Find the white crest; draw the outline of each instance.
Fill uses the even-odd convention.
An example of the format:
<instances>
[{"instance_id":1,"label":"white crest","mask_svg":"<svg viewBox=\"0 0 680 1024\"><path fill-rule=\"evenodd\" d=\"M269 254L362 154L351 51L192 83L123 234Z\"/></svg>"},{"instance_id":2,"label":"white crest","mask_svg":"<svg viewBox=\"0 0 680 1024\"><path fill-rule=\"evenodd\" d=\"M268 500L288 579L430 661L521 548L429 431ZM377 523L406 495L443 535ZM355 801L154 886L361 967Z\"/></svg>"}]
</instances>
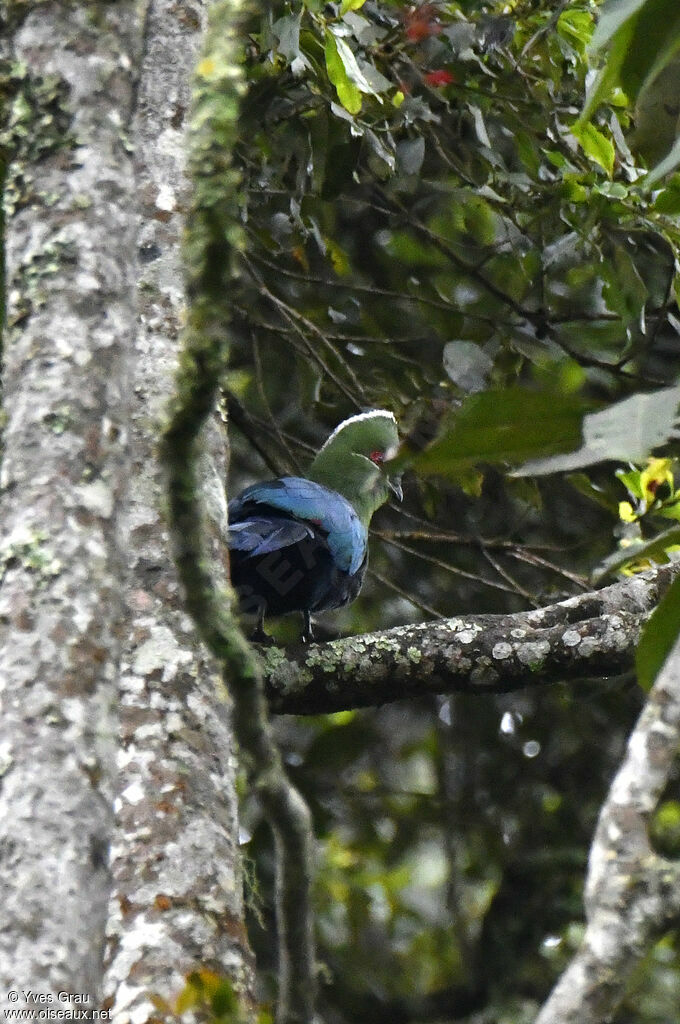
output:
<instances>
[{"instance_id":1,"label":"white crest","mask_svg":"<svg viewBox=\"0 0 680 1024\"><path fill-rule=\"evenodd\" d=\"M318 454L321 454L325 449L344 428L350 424L374 418L381 418L392 421L396 429L397 425L395 416L391 411L385 410L373 410L366 412L357 414L341 422L329 436L320 450Z\"/></svg>"}]
</instances>

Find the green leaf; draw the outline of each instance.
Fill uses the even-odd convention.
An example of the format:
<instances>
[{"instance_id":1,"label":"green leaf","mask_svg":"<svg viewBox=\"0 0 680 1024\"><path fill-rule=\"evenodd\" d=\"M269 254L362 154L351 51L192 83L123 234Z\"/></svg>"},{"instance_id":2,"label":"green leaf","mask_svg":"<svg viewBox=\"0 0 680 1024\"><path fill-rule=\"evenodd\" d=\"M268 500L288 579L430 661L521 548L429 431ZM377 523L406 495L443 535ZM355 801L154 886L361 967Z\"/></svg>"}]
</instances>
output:
<instances>
[{"instance_id":1,"label":"green leaf","mask_svg":"<svg viewBox=\"0 0 680 1024\"><path fill-rule=\"evenodd\" d=\"M340 15L343 16L350 11L355 11L360 9L366 1L364 0L343 0L340 9Z\"/></svg>"},{"instance_id":2,"label":"green leaf","mask_svg":"<svg viewBox=\"0 0 680 1024\"><path fill-rule=\"evenodd\" d=\"M484 390L489 375L493 367L493 361L481 347L473 342L462 340L448 342L444 347L443 362L445 371L452 381L465 392L472 393Z\"/></svg>"},{"instance_id":3,"label":"green leaf","mask_svg":"<svg viewBox=\"0 0 680 1024\"><path fill-rule=\"evenodd\" d=\"M593 191L598 194L613 199L624 199L628 198L630 190L620 182L604 181L594 186Z\"/></svg>"},{"instance_id":4,"label":"green leaf","mask_svg":"<svg viewBox=\"0 0 680 1024\"><path fill-rule=\"evenodd\" d=\"M307 67L310 63L300 54L300 35L301 13L285 15L272 24L272 33L278 41L278 52L291 63L300 57Z\"/></svg>"},{"instance_id":5,"label":"green leaf","mask_svg":"<svg viewBox=\"0 0 680 1024\"><path fill-rule=\"evenodd\" d=\"M388 134L381 137L370 129L366 129L364 136L367 144L368 162L372 171L379 180L384 180L394 173L396 160L394 151L388 147L392 140Z\"/></svg>"},{"instance_id":6,"label":"green leaf","mask_svg":"<svg viewBox=\"0 0 680 1024\"><path fill-rule=\"evenodd\" d=\"M407 175L411 175L418 174L423 163L425 152L425 140L421 135L420 137L405 139L398 143L396 152L397 164L400 173Z\"/></svg>"},{"instance_id":7,"label":"green leaf","mask_svg":"<svg viewBox=\"0 0 680 1024\"><path fill-rule=\"evenodd\" d=\"M588 120L599 103L606 99L616 87L620 86L633 103L639 94L671 60L680 47L680 9L676 0L611 0L601 9L599 23L593 35L591 49L595 51L605 46L609 48L606 61L589 91L579 125Z\"/></svg>"},{"instance_id":8,"label":"green leaf","mask_svg":"<svg viewBox=\"0 0 680 1024\"><path fill-rule=\"evenodd\" d=\"M663 66L658 73L649 76L645 81L636 100L634 114L634 130L627 135L627 141L632 151L642 156L648 167L652 168L669 153L677 137L678 117L677 97L680 92L680 55L676 52L670 61ZM678 34L678 42L680 45L680 28Z\"/></svg>"},{"instance_id":9,"label":"green leaf","mask_svg":"<svg viewBox=\"0 0 680 1024\"><path fill-rule=\"evenodd\" d=\"M644 189L648 190L662 178L676 169L680 164L680 137L679 137L666 157L658 163L640 183Z\"/></svg>"},{"instance_id":10,"label":"green leaf","mask_svg":"<svg viewBox=\"0 0 680 1024\"><path fill-rule=\"evenodd\" d=\"M664 518L680 521L680 500L668 503L663 505L659 508L654 510L656 514Z\"/></svg>"},{"instance_id":11,"label":"green leaf","mask_svg":"<svg viewBox=\"0 0 680 1024\"><path fill-rule=\"evenodd\" d=\"M611 0L604 4L600 10L598 23L592 37L591 44L592 52L605 47L621 29L643 7L647 0Z\"/></svg>"},{"instance_id":12,"label":"green leaf","mask_svg":"<svg viewBox=\"0 0 680 1024\"><path fill-rule=\"evenodd\" d=\"M219 983L210 994L210 1005L213 1012L216 1017L222 1017L228 1015L234 1016L239 1008L238 1000L230 979L221 979Z\"/></svg>"},{"instance_id":13,"label":"green leaf","mask_svg":"<svg viewBox=\"0 0 680 1024\"><path fill-rule=\"evenodd\" d=\"M663 666L677 639L680 628L680 578L676 578L655 610L644 628L636 653L636 667L638 683L645 692L649 692L659 671Z\"/></svg>"},{"instance_id":14,"label":"green leaf","mask_svg":"<svg viewBox=\"0 0 680 1024\"><path fill-rule=\"evenodd\" d=\"M617 510L617 504L610 495L598 486L584 473L569 474L568 481L579 492L610 512L616 514Z\"/></svg>"},{"instance_id":15,"label":"green leaf","mask_svg":"<svg viewBox=\"0 0 680 1024\"><path fill-rule=\"evenodd\" d=\"M620 84L630 99L637 99L641 91L649 85L673 57L680 47L680 8L676 0L646 0L634 22L634 37L623 61Z\"/></svg>"},{"instance_id":16,"label":"green leaf","mask_svg":"<svg viewBox=\"0 0 680 1024\"><path fill-rule=\"evenodd\" d=\"M593 15L587 11L567 9L561 13L557 22L557 31L576 46L580 53L584 53L586 46L590 40L593 28Z\"/></svg>"},{"instance_id":17,"label":"green leaf","mask_svg":"<svg viewBox=\"0 0 680 1024\"><path fill-rule=\"evenodd\" d=\"M617 245L614 250L613 259L613 274L608 274L603 289L603 296L610 310L617 312L626 324L639 322L641 312L648 297L648 291L631 257L624 247Z\"/></svg>"},{"instance_id":18,"label":"green leaf","mask_svg":"<svg viewBox=\"0 0 680 1024\"><path fill-rule=\"evenodd\" d=\"M680 183L679 176L675 176L664 189L659 192L655 199L652 207L654 211L675 216L680 213Z\"/></svg>"},{"instance_id":19,"label":"green leaf","mask_svg":"<svg viewBox=\"0 0 680 1024\"><path fill-rule=\"evenodd\" d=\"M639 499L643 499L643 493L640 481L641 474L640 470L635 469L628 471L617 471L615 475L628 490L630 494Z\"/></svg>"},{"instance_id":20,"label":"green leaf","mask_svg":"<svg viewBox=\"0 0 680 1024\"><path fill-rule=\"evenodd\" d=\"M668 562L667 550L676 545L680 544L680 527L673 527L646 541L641 540L633 542L609 556L592 572L591 577L594 583L598 583L606 576L617 572L631 563L644 560L653 560L662 564Z\"/></svg>"},{"instance_id":21,"label":"green leaf","mask_svg":"<svg viewBox=\"0 0 680 1024\"><path fill-rule=\"evenodd\" d=\"M361 93L358 87L348 76L344 63L339 54L337 42L333 34L329 30L326 34L325 49L326 66L329 79L334 86L341 104L349 113L354 115L360 112L362 104Z\"/></svg>"},{"instance_id":22,"label":"green leaf","mask_svg":"<svg viewBox=\"0 0 680 1024\"><path fill-rule=\"evenodd\" d=\"M680 857L680 803L676 800L666 800L656 808L649 824L649 832L654 850L667 858L672 859Z\"/></svg>"},{"instance_id":23,"label":"green leaf","mask_svg":"<svg viewBox=\"0 0 680 1024\"><path fill-rule=\"evenodd\" d=\"M607 56L606 62L598 72L587 92L584 108L576 124L578 130L587 123L596 109L614 90L619 85L621 69L627 53L631 45L634 31L634 22L628 21L619 32ZM597 35L597 29L593 38L593 48Z\"/></svg>"},{"instance_id":24,"label":"green leaf","mask_svg":"<svg viewBox=\"0 0 680 1024\"><path fill-rule=\"evenodd\" d=\"M391 83L369 63L364 61L361 67L352 49L345 40L332 32L326 34L331 35L334 43L337 55L343 67L347 80L355 85L360 92L380 98L379 93L391 88Z\"/></svg>"},{"instance_id":25,"label":"green leaf","mask_svg":"<svg viewBox=\"0 0 680 1024\"><path fill-rule=\"evenodd\" d=\"M614 144L601 132L590 123L577 123L572 130L579 141L584 152L607 172L610 178L613 172L615 155Z\"/></svg>"},{"instance_id":26,"label":"green leaf","mask_svg":"<svg viewBox=\"0 0 680 1024\"><path fill-rule=\"evenodd\" d=\"M574 470L608 460L642 462L653 449L665 443L669 438L677 436L677 411L680 400L680 386L646 394L637 394L621 401L602 411L586 415L583 422L583 446L574 452L540 459L527 463L514 473L518 476L537 475Z\"/></svg>"},{"instance_id":27,"label":"green leaf","mask_svg":"<svg viewBox=\"0 0 680 1024\"><path fill-rule=\"evenodd\" d=\"M424 266L448 269L449 265L445 255L431 245L416 238L404 231L393 233L386 243L387 250L395 259L401 261L403 265Z\"/></svg>"},{"instance_id":28,"label":"green leaf","mask_svg":"<svg viewBox=\"0 0 680 1024\"><path fill-rule=\"evenodd\" d=\"M633 15L637 13L648 0L609 0L609 2L602 5L598 22L591 43L591 50L599 50L613 38Z\"/></svg>"},{"instance_id":29,"label":"green leaf","mask_svg":"<svg viewBox=\"0 0 680 1024\"><path fill-rule=\"evenodd\" d=\"M465 401L458 412L447 421L439 438L415 459L415 468L419 471L458 478L473 465L480 462L521 461L532 455L563 452L579 441L584 402L575 396L549 392L537 392L517 387L499 391L490 391L471 397Z\"/></svg>"}]
</instances>

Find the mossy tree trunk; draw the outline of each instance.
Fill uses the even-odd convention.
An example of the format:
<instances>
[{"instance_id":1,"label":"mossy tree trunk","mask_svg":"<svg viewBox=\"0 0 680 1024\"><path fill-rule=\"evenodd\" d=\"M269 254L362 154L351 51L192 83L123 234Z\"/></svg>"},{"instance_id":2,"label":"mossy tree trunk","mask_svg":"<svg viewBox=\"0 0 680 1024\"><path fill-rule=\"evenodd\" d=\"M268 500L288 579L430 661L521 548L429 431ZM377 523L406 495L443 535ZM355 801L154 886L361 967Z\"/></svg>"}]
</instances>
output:
<instances>
[{"instance_id":1,"label":"mossy tree trunk","mask_svg":"<svg viewBox=\"0 0 680 1024\"><path fill-rule=\"evenodd\" d=\"M0 994L6 1001L10 988L95 993L99 985L110 882L107 852L112 833L112 802L115 786L116 685L120 667L123 612L121 511L130 458L127 440L130 367L129 339L134 335L134 270L128 257L134 247L133 164L123 135L131 111L142 28L141 11L126 0L116 5L16 5L12 56L19 64L13 68L10 135L14 148L5 186L7 327L4 343L4 454L2 470L0 573L0 661L2 678L0 828L0 900L4 911L0 940Z\"/></svg>"},{"instance_id":2,"label":"mossy tree trunk","mask_svg":"<svg viewBox=\"0 0 680 1024\"><path fill-rule=\"evenodd\" d=\"M6 213L8 322L3 373L6 426L0 514L0 662L2 666L0 896L3 912L0 960L3 1000L10 989L85 993L92 1009L103 997L117 1020L143 1020L157 1013L153 995L172 1001L188 972L201 965L231 976L248 999L252 980L244 926L234 782L235 757L228 712L216 693L214 672L184 611L164 529L164 502L155 446L171 386L184 299L178 246L189 187L183 173L190 79L208 3L117 3L8 5L7 33L14 62L6 78L12 95ZM203 467L216 537L224 522L225 442L217 425L212 426Z\"/></svg>"},{"instance_id":3,"label":"mossy tree trunk","mask_svg":"<svg viewBox=\"0 0 680 1024\"><path fill-rule=\"evenodd\" d=\"M4 444L0 500L0 901L0 1001L23 1010L28 989L52 997L68 991L111 1008L113 1020L140 1024L157 1016L160 999L172 1003L189 971L202 965L230 977L252 1004L252 978L239 871L233 731L216 672L185 613L164 527L164 499L155 448L172 380L184 307L179 245L189 186L183 173L190 79L209 3L168 0L69 3L7 2L0 55L16 62L2 67L2 93L9 97L5 139L9 159L5 189L7 326L4 335L3 394ZM548 679L629 667L634 640L671 571L525 615L449 621L308 650L294 659L274 652L267 676L279 711L320 711L418 694L426 677L436 689L510 689L533 674ZM677 865L656 856L647 843L646 828L678 747L680 674L677 649L657 683L603 811L593 848L587 894L588 929L582 950L539 1019L560 1022L603 1018L615 1005L626 978L653 936L679 920ZM220 565L226 455L218 423L207 428L201 469L213 533L212 565Z\"/></svg>"},{"instance_id":4,"label":"mossy tree trunk","mask_svg":"<svg viewBox=\"0 0 680 1024\"><path fill-rule=\"evenodd\" d=\"M117 807L120 836L112 860L114 882L105 991L117 1014L154 1015L153 993L168 1000L182 988L184 976L199 964L236 980L245 996L250 991L249 954L244 928L234 781L236 761L229 717L217 693L215 668L197 642L193 625L186 615L167 544L163 482L157 460L158 433L171 391L184 307L180 244L190 189L185 171L191 83L209 3L178 5L170 0L154 0L149 7L131 140L135 157L135 186L140 221L135 253L138 321L133 367L130 433L132 472L124 518L129 574L127 638L121 682L121 786ZM207 449L202 470L215 537L214 558L219 565L218 537L226 522L224 483L226 464L223 433L215 422L205 435Z\"/></svg>"}]
</instances>

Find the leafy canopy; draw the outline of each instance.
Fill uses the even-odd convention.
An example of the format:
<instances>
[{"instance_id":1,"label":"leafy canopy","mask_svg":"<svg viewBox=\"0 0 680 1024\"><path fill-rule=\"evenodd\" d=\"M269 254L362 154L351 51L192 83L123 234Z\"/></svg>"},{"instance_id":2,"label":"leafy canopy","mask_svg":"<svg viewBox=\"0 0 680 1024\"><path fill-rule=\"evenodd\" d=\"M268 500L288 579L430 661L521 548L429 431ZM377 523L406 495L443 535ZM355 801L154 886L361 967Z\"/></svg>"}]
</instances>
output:
<instances>
[{"instance_id":1,"label":"leafy canopy","mask_svg":"<svg viewBox=\"0 0 680 1024\"><path fill-rule=\"evenodd\" d=\"M523 1L277 3L248 23L245 61L249 84L237 155L245 179L243 226L249 241L233 312L237 341L227 395L233 429L233 488L275 472L300 471L336 423L370 407L392 409L404 435L405 503L375 515L369 578L359 601L327 623L328 634L358 632L441 613L508 612L589 588L593 572L603 579L670 558L678 543L676 425L680 355L680 182L676 107L680 25L676 0L525 0ZM333 1021L440 1019L528 1022L579 940L584 859L600 801L640 703L637 692L600 683L594 688L347 714L282 726L294 775L311 802L322 847L319 929L328 976L324 997ZM647 968L620 1011L643 1024L667 1024L679 1004L677 940L670 936L650 952ZM638 666L647 685L672 635L675 607L659 616ZM267 840L255 806L244 809L254 853L267 865ZM259 960L267 965L267 920L259 934Z\"/></svg>"}]
</instances>

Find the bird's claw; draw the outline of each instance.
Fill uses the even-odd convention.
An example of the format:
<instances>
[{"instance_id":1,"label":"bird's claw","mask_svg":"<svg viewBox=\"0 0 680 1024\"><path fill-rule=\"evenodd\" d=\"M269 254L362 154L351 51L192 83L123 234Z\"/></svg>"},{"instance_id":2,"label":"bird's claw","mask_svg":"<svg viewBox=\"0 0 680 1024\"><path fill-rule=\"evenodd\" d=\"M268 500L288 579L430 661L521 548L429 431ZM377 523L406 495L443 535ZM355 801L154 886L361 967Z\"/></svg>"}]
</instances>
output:
<instances>
[{"instance_id":1,"label":"bird's claw","mask_svg":"<svg viewBox=\"0 0 680 1024\"><path fill-rule=\"evenodd\" d=\"M262 627L258 626L252 633L250 637L250 642L253 643L265 646L273 646L277 644L275 638L266 633Z\"/></svg>"}]
</instances>

